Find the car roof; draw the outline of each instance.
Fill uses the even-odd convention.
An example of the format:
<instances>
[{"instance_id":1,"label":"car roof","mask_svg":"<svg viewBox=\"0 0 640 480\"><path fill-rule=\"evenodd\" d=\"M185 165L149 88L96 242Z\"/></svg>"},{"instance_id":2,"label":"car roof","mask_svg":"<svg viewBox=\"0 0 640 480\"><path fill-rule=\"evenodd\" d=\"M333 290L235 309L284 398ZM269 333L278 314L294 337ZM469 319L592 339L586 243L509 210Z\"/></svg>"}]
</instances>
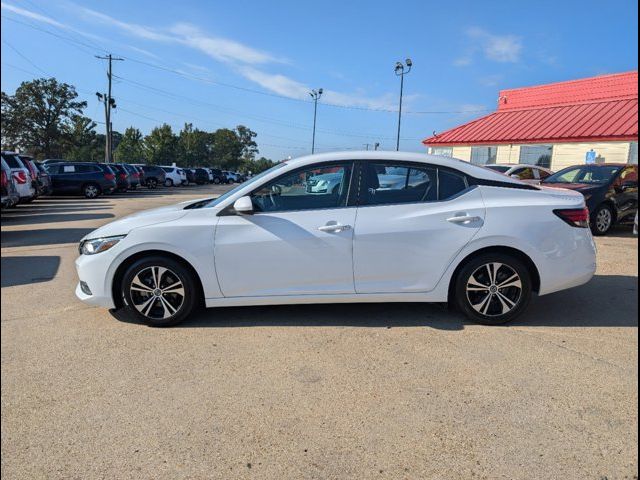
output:
<instances>
[{"instance_id":1,"label":"car roof","mask_svg":"<svg viewBox=\"0 0 640 480\"><path fill-rule=\"evenodd\" d=\"M308 155L285 161L284 164L302 166L318 162L325 162L350 160L373 161L400 161L407 162L422 163L451 168L473 177L486 180L523 185L520 180L509 178L493 170L472 164L466 161L449 157L427 154L404 152L372 151L346 151L342 152L336 152Z\"/></svg>"}]
</instances>

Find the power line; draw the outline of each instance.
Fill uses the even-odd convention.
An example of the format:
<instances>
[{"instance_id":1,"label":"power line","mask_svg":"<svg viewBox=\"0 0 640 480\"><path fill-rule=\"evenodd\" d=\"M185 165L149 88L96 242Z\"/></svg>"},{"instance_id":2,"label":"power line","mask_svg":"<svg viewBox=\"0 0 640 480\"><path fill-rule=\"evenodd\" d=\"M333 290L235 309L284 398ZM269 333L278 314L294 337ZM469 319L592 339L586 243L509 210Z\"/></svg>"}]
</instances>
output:
<instances>
[{"instance_id":1,"label":"power line","mask_svg":"<svg viewBox=\"0 0 640 480\"><path fill-rule=\"evenodd\" d=\"M180 76L184 78L218 86L234 89L241 91L282 99L295 102L308 104L313 103L307 100L241 86L224 82L221 82L196 76L167 66L138 59L130 56L120 55L126 60ZM46 29L16 19L5 15L3 18L54 36L64 41L68 41L78 45L90 48L97 48L105 52L106 50L66 36L57 34ZM368 107L353 105L330 103L322 103L325 106L344 109L398 114L398 109ZM476 110L460 110L406 111L403 113L418 115L441 114L460 114L483 113L493 111L489 109L480 109Z\"/></svg>"}]
</instances>

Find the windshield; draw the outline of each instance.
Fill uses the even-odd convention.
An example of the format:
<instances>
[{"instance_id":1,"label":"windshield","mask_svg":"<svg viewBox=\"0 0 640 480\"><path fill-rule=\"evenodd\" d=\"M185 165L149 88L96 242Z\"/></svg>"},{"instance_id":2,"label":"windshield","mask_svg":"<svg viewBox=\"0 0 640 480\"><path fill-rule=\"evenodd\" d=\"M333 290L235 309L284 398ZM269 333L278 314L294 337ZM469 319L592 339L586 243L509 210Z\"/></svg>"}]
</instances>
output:
<instances>
[{"instance_id":1,"label":"windshield","mask_svg":"<svg viewBox=\"0 0 640 480\"><path fill-rule=\"evenodd\" d=\"M273 171L285 166L285 161L270 168L255 176L251 179L239 185L215 199L211 199L187 206L186 209L208 208L215 207L233 195L238 191L260 180Z\"/></svg>"},{"instance_id":2,"label":"windshield","mask_svg":"<svg viewBox=\"0 0 640 480\"><path fill-rule=\"evenodd\" d=\"M568 183L597 184L603 184L607 183L618 173L621 168L620 166L602 166L586 165L577 167L570 167L555 174L544 180L543 183Z\"/></svg>"},{"instance_id":3,"label":"windshield","mask_svg":"<svg viewBox=\"0 0 640 480\"><path fill-rule=\"evenodd\" d=\"M511 166L499 165L485 165L485 167L492 170L497 171L501 173L505 173L511 169L512 168Z\"/></svg>"}]
</instances>

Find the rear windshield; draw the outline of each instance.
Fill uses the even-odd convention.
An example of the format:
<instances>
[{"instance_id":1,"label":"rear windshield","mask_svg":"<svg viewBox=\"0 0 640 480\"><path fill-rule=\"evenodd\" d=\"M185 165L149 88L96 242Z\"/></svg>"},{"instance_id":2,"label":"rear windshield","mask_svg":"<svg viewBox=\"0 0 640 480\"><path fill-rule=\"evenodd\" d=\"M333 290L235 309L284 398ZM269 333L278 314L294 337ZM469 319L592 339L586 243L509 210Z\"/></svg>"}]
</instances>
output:
<instances>
[{"instance_id":1,"label":"rear windshield","mask_svg":"<svg viewBox=\"0 0 640 480\"><path fill-rule=\"evenodd\" d=\"M2 158L3 158L10 168L25 168L21 161L14 155L8 154L2 154Z\"/></svg>"}]
</instances>

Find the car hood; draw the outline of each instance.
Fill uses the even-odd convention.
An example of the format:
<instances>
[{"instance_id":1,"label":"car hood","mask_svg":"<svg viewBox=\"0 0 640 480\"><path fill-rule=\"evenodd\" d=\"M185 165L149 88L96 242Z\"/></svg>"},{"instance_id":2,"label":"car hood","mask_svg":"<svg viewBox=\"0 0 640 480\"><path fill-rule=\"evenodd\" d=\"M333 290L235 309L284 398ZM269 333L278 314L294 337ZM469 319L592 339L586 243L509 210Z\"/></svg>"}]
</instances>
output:
<instances>
[{"instance_id":1,"label":"car hood","mask_svg":"<svg viewBox=\"0 0 640 480\"><path fill-rule=\"evenodd\" d=\"M112 236L123 235L127 234L136 228L146 227L152 225L178 220L187 214L190 210L185 210L185 206L203 200L203 199L192 200L168 206L152 209L140 211L107 224L93 231L85 236L83 240L88 239Z\"/></svg>"}]
</instances>

